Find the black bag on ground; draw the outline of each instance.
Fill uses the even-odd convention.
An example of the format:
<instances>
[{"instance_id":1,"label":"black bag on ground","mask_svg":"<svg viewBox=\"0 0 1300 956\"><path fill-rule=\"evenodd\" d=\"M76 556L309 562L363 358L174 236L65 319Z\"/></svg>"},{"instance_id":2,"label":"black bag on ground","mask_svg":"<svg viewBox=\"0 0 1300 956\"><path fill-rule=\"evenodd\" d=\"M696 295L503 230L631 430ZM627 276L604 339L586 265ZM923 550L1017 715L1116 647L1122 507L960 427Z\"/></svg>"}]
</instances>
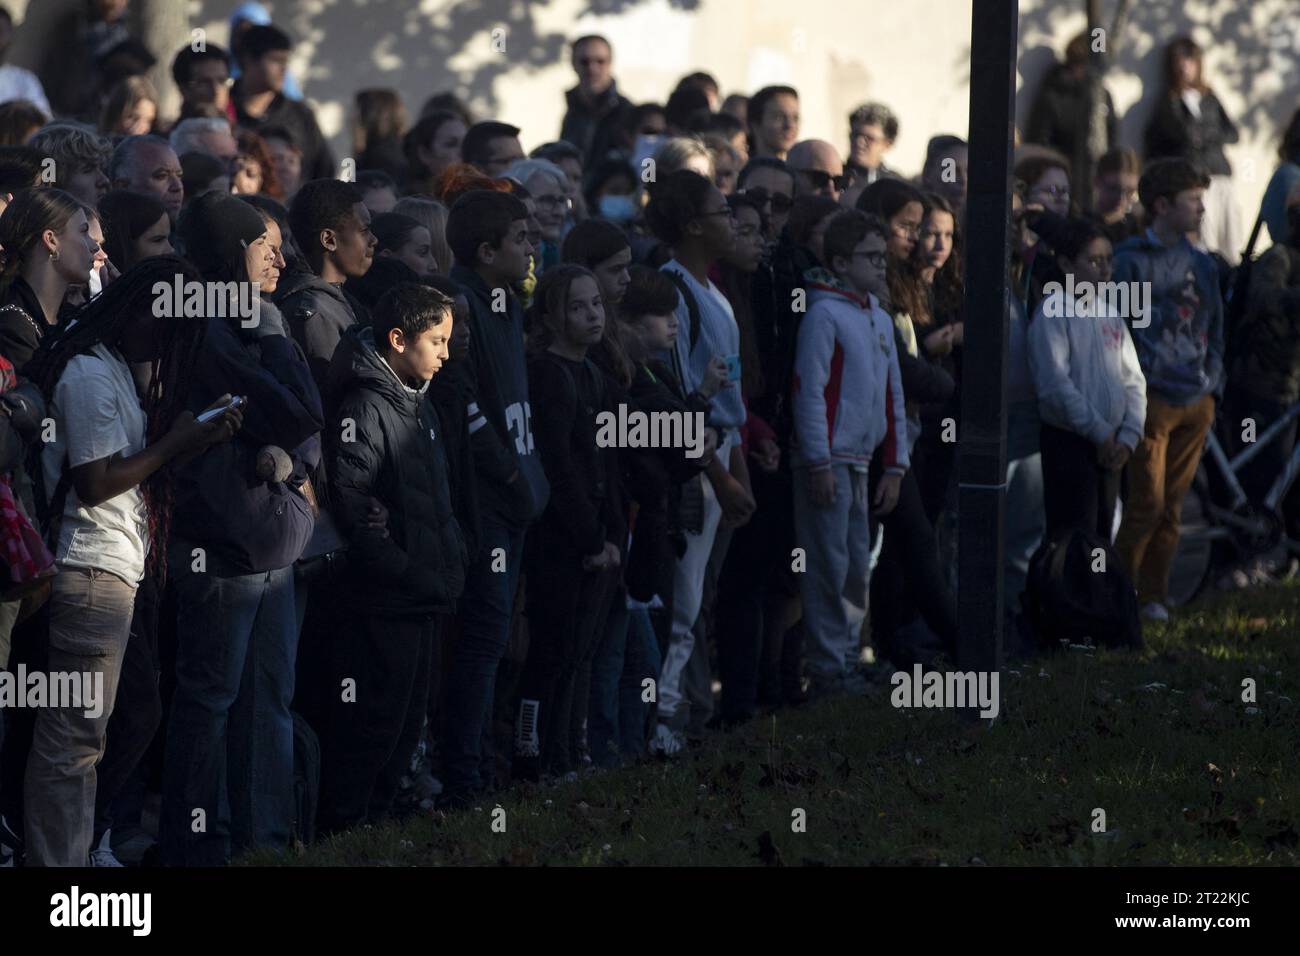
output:
<instances>
[{"instance_id":1,"label":"black bag on ground","mask_svg":"<svg viewBox=\"0 0 1300 956\"><path fill-rule=\"evenodd\" d=\"M314 842L317 809L320 791L321 756L319 738L304 718L295 712L291 712L293 721L293 748L294 802L293 837L304 845Z\"/></svg>"},{"instance_id":2,"label":"black bag on ground","mask_svg":"<svg viewBox=\"0 0 1300 956\"><path fill-rule=\"evenodd\" d=\"M1021 599L1025 622L1039 646L1052 647L1063 641L1138 650L1142 647L1141 625L1135 591L1119 557L1107 541L1084 530L1072 529L1041 545L1030 559L1025 590Z\"/></svg>"}]
</instances>

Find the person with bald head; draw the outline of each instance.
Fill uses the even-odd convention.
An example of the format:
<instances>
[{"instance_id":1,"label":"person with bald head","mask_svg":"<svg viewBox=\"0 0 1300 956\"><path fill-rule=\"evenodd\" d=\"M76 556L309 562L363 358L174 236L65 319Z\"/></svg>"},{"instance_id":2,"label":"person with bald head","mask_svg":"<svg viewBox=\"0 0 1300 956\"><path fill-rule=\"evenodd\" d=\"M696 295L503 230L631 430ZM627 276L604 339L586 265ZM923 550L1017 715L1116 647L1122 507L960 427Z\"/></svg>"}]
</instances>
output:
<instances>
[{"instance_id":1,"label":"person with bald head","mask_svg":"<svg viewBox=\"0 0 1300 956\"><path fill-rule=\"evenodd\" d=\"M835 147L823 140L804 140L793 145L787 156L787 163L795 174L795 195L821 195L837 201L840 193L846 186L842 160Z\"/></svg>"}]
</instances>

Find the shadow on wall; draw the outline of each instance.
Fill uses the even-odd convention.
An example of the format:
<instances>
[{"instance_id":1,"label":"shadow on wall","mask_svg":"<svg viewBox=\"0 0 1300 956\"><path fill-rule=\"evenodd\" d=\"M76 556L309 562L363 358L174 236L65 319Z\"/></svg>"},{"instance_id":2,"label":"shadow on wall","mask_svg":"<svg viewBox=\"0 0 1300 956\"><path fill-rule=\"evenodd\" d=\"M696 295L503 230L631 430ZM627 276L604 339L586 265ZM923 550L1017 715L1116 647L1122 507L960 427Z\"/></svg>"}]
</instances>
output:
<instances>
[{"instance_id":1,"label":"shadow on wall","mask_svg":"<svg viewBox=\"0 0 1300 956\"><path fill-rule=\"evenodd\" d=\"M414 120L427 97L450 89L462 97L477 118L495 116L499 106L496 80L522 67L527 74L567 62L571 30L546 30L538 23L551 0L451 0L438 4L434 13L422 12L416 0L342 0L288 3L267 3L276 24L287 30L297 43L313 48L305 76L299 77L309 97L333 79L345 76L348 91L375 86L390 86L400 91ZM618 15L639 5L646 0L591 0L580 8L578 15ZM194 23L224 20L235 5L229 0L201 0ZM668 0L674 8L696 10L701 0ZM216 41L225 44L228 38L221 34ZM453 60L466 62L464 66L453 66ZM351 102L340 104L350 112Z\"/></svg>"},{"instance_id":2,"label":"shadow on wall","mask_svg":"<svg viewBox=\"0 0 1300 956\"><path fill-rule=\"evenodd\" d=\"M1189 34L1201 41L1206 39L1198 28L1212 23L1214 54L1206 79L1221 96L1226 92L1245 106L1230 113L1245 136L1250 130L1271 140L1277 138L1296 105L1293 87L1266 94L1257 93L1259 75L1272 75L1290 79L1300 74L1300 49L1293 38L1300 32L1300 9L1285 3L1270 4L1280 12L1287 7L1289 15L1272 19L1263 33L1250 22L1255 4L1229 0L1205 0L1197 4L1152 3L1132 0L1117 60L1110 66L1113 73L1137 75L1143 79L1141 98L1120 116L1120 141L1141 151L1145 126L1163 92L1165 46L1176 37ZM1046 0L1028 9L1029 3L1021 3L1020 37L1053 36L1063 16L1075 17L1083 30L1086 0ZM1017 122L1023 128L1042 80L1063 49L1067 37L1060 40L1060 51L1039 45L1020 54L1017 67L1023 82L1017 100ZM1107 30L1118 0L1108 0L1103 5Z\"/></svg>"}]
</instances>

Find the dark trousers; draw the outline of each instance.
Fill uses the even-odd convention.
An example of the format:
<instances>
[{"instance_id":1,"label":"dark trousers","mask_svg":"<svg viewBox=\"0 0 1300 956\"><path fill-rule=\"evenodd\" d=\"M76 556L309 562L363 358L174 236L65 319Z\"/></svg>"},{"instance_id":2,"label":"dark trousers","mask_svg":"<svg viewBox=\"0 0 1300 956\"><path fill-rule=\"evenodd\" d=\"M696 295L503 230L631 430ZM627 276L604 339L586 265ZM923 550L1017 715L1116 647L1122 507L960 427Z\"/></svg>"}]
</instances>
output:
<instances>
[{"instance_id":1,"label":"dark trousers","mask_svg":"<svg viewBox=\"0 0 1300 956\"><path fill-rule=\"evenodd\" d=\"M1049 540L1068 530L1077 529L1095 533L1106 541L1110 541L1121 472L1104 469L1098 465L1096 445L1084 436L1043 423L1040 431L1046 531Z\"/></svg>"},{"instance_id":2,"label":"dark trousers","mask_svg":"<svg viewBox=\"0 0 1300 956\"><path fill-rule=\"evenodd\" d=\"M162 718L162 703L159 688L158 633L160 590L155 576L147 575L137 589L129 637L122 664L115 705L107 727L105 752L96 770L95 825L93 847L113 824L113 804L139 766L149 749Z\"/></svg>"},{"instance_id":3,"label":"dark trousers","mask_svg":"<svg viewBox=\"0 0 1300 956\"><path fill-rule=\"evenodd\" d=\"M178 637L175 692L169 714L160 838L165 865L216 866L230 863L232 851L252 846L279 849L288 846L293 824L293 724L291 712L297 639L292 567L230 577L192 571L188 550L172 547L169 578L176 592Z\"/></svg>"},{"instance_id":4,"label":"dark trousers","mask_svg":"<svg viewBox=\"0 0 1300 956\"><path fill-rule=\"evenodd\" d=\"M956 654L958 628L955 598L948 586L939 562L935 532L926 514L914 471L910 470L903 476L897 506L883 518L884 539L879 560L870 584L870 616L873 639L899 667L905 665L905 653L888 650L895 634L919 615L952 657ZM872 460L870 490L873 499L883 467L878 454Z\"/></svg>"},{"instance_id":5,"label":"dark trousers","mask_svg":"<svg viewBox=\"0 0 1300 956\"><path fill-rule=\"evenodd\" d=\"M382 820L391 808L402 775L416 748L424 719L437 638L437 619L402 619L379 617L349 610L339 622L343 639L336 643L331 684L336 696L331 706L330 729L322 752L322 783L319 816L320 829L325 833ZM353 679L354 699L348 699L343 692L343 681Z\"/></svg>"},{"instance_id":6,"label":"dark trousers","mask_svg":"<svg viewBox=\"0 0 1300 956\"><path fill-rule=\"evenodd\" d=\"M589 664L602 621L601 610L608 607L608 574L585 570L581 567L581 557L555 547L554 535L539 526L529 535L526 578L529 639L528 652L519 686L520 709L535 703L540 752L539 762L535 767L516 759L517 773L526 777L538 770L560 774L575 768L578 757L572 746L572 731L576 710L580 720L587 715L587 698L577 703L578 681L584 658Z\"/></svg>"},{"instance_id":7,"label":"dark trousers","mask_svg":"<svg viewBox=\"0 0 1300 956\"><path fill-rule=\"evenodd\" d=\"M491 513L483 515L479 553L468 569L464 594L460 601L460 631L444 693L443 732L444 796L462 799L481 790L486 782L483 765L484 739L489 730L497 671L509 639L515 589L522 567L524 529L512 529ZM500 561L493 555L500 550Z\"/></svg>"},{"instance_id":8,"label":"dark trousers","mask_svg":"<svg viewBox=\"0 0 1300 956\"><path fill-rule=\"evenodd\" d=\"M722 685L721 717L725 724L745 720L757 714L760 677L768 620L778 605L791 597L784 578L789 573L793 543L793 506L791 476L787 470L767 473L755 468L750 471L757 508L749 523L735 531L719 576L714 628L717 644L719 674Z\"/></svg>"}]
</instances>

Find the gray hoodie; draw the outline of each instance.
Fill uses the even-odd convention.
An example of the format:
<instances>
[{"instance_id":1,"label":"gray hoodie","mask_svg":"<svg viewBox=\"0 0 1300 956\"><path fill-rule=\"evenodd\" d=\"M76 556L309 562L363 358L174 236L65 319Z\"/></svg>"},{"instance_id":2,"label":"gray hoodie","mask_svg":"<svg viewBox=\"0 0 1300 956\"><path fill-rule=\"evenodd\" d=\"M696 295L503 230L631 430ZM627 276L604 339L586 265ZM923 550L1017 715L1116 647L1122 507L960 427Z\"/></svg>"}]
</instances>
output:
<instances>
[{"instance_id":1,"label":"gray hoodie","mask_svg":"<svg viewBox=\"0 0 1300 956\"><path fill-rule=\"evenodd\" d=\"M1063 289L1043 298L1028 329L1029 360L1042 421L1084 437L1097 445L1118 434L1118 441L1133 451L1142 439L1146 412L1146 381L1125 321L1100 303L1086 314L1076 301L1073 309L1066 309Z\"/></svg>"}]
</instances>

